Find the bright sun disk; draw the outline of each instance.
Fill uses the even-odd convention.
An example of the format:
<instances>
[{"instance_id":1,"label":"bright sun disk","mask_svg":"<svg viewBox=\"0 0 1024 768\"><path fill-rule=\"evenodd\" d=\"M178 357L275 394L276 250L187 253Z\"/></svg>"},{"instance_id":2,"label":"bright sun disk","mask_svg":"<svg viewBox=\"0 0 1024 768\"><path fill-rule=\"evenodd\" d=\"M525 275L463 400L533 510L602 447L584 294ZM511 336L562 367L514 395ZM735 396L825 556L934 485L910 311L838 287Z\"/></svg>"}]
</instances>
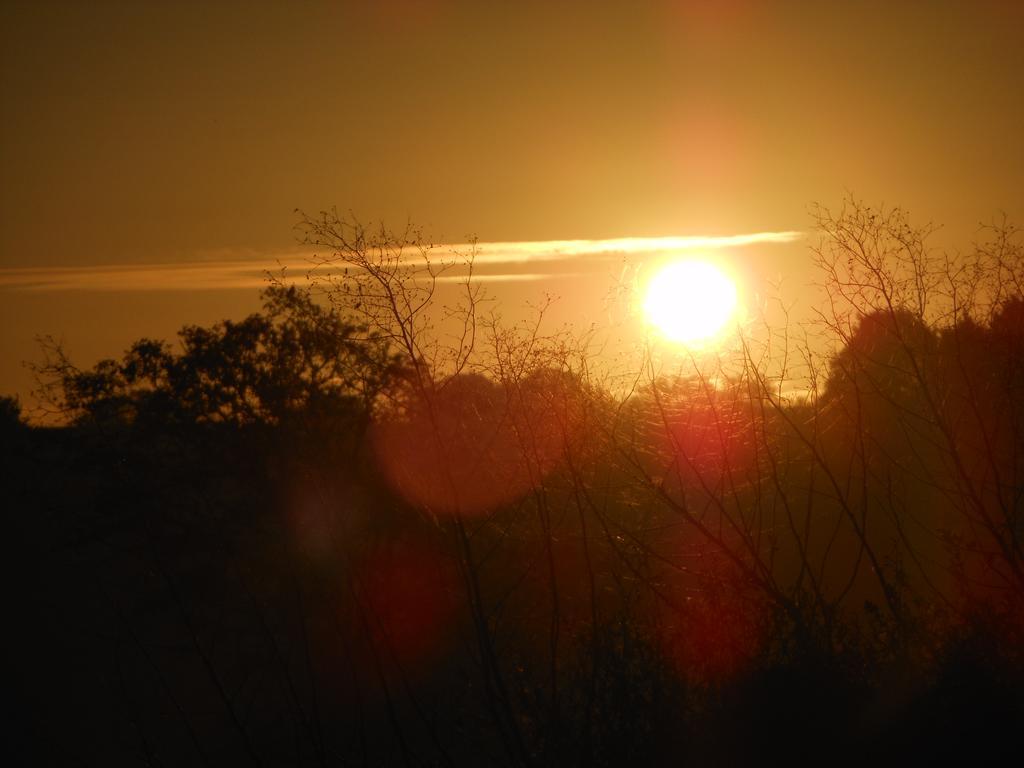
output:
<instances>
[{"instance_id":1,"label":"bright sun disk","mask_svg":"<svg viewBox=\"0 0 1024 768\"><path fill-rule=\"evenodd\" d=\"M650 281L644 304L644 311L648 321L658 329L665 338L671 341L695 344L710 341L723 330L736 311L737 295L735 283L721 270L708 262L688 260L674 262L661 269Z\"/></svg>"}]
</instances>

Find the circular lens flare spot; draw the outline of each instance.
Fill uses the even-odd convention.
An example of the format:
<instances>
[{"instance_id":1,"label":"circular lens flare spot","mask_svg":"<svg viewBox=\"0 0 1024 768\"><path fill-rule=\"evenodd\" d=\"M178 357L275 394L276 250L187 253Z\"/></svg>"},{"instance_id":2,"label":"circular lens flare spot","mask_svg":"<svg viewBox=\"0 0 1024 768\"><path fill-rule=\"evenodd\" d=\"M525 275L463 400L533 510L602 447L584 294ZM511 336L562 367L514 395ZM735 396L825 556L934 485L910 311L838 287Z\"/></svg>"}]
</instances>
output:
<instances>
[{"instance_id":1,"label":"circular lens flare spot","mask_svg":"<svg viewBox=\"0 0 1024 768\"><path fill-rule=\"evenodd\" d=\"M698 345L712 340L720 334L736 313L737 293L735 283L722 270L709 263L701 261L678 261L665 266L650 280L643 308L647 319L667 340Z\"/></svg>"}]
</instances>

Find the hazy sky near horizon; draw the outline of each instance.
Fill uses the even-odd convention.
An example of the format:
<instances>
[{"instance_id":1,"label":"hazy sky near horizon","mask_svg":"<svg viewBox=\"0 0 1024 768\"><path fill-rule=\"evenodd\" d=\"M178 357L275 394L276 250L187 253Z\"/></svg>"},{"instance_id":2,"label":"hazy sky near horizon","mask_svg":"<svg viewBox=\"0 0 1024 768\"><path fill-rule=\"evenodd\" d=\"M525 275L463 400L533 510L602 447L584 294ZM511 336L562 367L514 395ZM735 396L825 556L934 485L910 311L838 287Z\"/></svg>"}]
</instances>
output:
<instances>
[{"instance_id":1,"label":"hazy sky near horizon","mask_svg":"<svg viewBox=\"0 0 1024 768\"><path fill-rule=\"evenodd\" d=\"M441 242L463 242L472 235L491 242L728 235L806 230L810 202L838 203L847 191L870 203L902 204L918 220L940 223L950 246L968 247L977 225L1003 213L1024 221L1024 2L529 2L507 3L400 0L365 3L220 2L7 2L0 6L0 198L0 268L5 271L122 266L267 258L295 247L295 208L314 211L335 205L365 220L413 221ZM0 392L27 390L21 360L32 355L34 332L64 334L83 361L115 354L142 332L167 336L184 322L207 322L256 307L255 293L199 296L182 286L148 299L124 290L71 297L67 289L26 291L1 279ZM784 269L799 272L799 259L790 255Z\"/></svg>"}]
</instances>

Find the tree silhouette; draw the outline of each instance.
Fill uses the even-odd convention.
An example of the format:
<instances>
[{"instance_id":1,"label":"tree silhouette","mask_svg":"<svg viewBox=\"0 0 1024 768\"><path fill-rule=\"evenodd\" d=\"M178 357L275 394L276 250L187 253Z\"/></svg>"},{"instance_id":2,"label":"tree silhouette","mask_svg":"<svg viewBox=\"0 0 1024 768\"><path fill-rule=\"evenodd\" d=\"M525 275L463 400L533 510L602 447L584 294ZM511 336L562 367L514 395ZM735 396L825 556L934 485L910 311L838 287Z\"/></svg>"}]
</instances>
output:
<instances>
[{"instance_id":1,"label":"tree silhouette","mask_svg":"<svg viewBox=\"0 0 1024 768\"><path fill-rule=\"evenodd\" d=\"M51 359L38 369L59 412L77 423L200 423L246 425L284 423L296 417L323 417L336 412L359 412L369 416L399 370L398 360L385 341L315 302L310 291L277 284L263 291L264 311L237 322L227 320L211 327L187 326L179 334L182 351L175 354L166 343L145 338L134 343L121 360L103 360L87 371L77 370L59 347L50 347Z\"/></svg>"},{"instance_id":2,"label":"tree silhouette","mask_svg":"<svg viewBox=\"0 0 1024 768\"><path fill-rule=\"evenodd\" d=\"M546 329L543 303L528 321L509 325L487 307L474 277L473 254L439 254L415 231L364 227L333 212L300 219L301 237L322 251L306 289L271 283L261 311L241 320L183 328L176 344L140 339L121 357L80 371L57 344L37 373L64 425L56 430L19 427L17 403L3 399L10 491L35 653L28 698L92 758L131 753L151 762L577 765L653 762L742 763L821 758L827 748L863 759L919 754L938 722L951 746L1011 740L1020 717L1024 444L1024 302L1018 236L1006 226L962 256L938 253L905 213L849 201L838 211L814 209L822 240L811 250L820 278L815 335L798 342L796 330L746 327L731 345L699 354L674 354L671 368L649 348L637 371L611 379L586 334ZM441 276L456 277L456 300L440 299ZM82 669L96 667L105 683L85 682ZM984 699L986 728L968 711Z\"/></svg>"}]
</instances>

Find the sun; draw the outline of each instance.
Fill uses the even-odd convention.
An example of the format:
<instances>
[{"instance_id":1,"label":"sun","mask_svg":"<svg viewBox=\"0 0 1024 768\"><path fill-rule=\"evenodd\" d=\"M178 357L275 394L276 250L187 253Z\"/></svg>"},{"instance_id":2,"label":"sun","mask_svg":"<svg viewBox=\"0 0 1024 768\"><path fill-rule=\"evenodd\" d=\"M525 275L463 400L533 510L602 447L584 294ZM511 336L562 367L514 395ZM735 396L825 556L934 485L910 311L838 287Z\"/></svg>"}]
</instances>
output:
<instances>
[{"instance_id":1,"label":"sun","mask_svg":"<svg viewBox=\"0 0 1024 768\"><path fill-rule=\"evenodd\" d=\"M646 318L667 340L698 346L711 342L719 336L736 313L737 293L735 282L724 272L708 262L696 260L675 261L664 267L650 280L643 307Z\"/></svg>"}]
</instances>

